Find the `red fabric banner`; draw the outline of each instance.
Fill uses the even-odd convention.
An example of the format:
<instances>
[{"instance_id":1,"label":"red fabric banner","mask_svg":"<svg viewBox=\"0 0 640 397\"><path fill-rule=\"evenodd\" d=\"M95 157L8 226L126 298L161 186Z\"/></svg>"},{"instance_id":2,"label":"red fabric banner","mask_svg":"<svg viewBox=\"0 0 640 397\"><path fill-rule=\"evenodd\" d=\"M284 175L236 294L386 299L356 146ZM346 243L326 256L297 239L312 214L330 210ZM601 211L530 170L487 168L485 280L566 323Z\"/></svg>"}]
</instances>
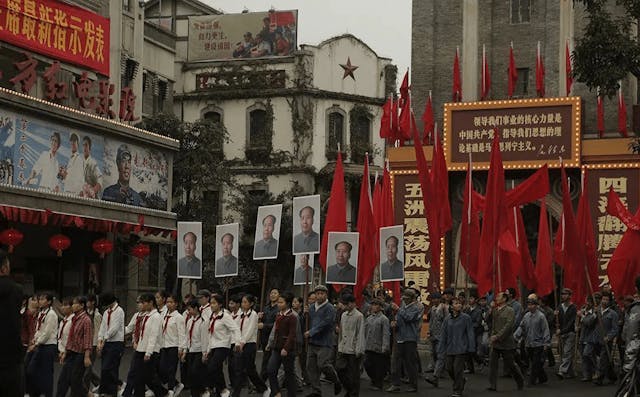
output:
<instances>
[{"instance_id":1,"label":"red fabric banner","mask_svg":"<svg viewBox=\"0 0 640 397\"><path fill-rule=\"evenodd\" d=\"M105 76L109 76L110 23L108 19L84 9L53 0L0 0L0 40L61 61L89 68L96 71Z\"/></svg>"},{"instance_id":2,"label":"red fabric banner","mask_svg":"<svg viewBox=\"0 0 640 397\"><path fill-rule=\"evenodd\" d=\"M607 273L612 288L618 296L633 295L635 292L635 279L640 272L640 250L637 248L640 244L640 229L631 226L637 227L640 219L640 209L633 218L630 212L623 204L611 186L609 193L607 210L610 215L615 216L625 223L628 227L621 240L614 252L608 264Z\"/></svg>"},{"instance_id":3,"label":"red fabric banner","mask_svg":"<svg viewBox=\"0 0 640 397\"><path fill-rule=\"evenodd\" d=\"M552 293L555 287L555 282L553 268L552 252L549 227L548 223L545 198L542 198L540 206L540 214L538 234L538 241L536 259L535 275L536 281L536 291L541 298Z\"/></svg>"},{"instance_id":4,"label":"red fabric banner","mask_svg":"<svg viewBox=\"0 0 640 397\"><path fill-rule=\"evenodd\" d=\"M365 160L362 180L361 185L358 216L357 221L357 230L360 234L359 239L359 250L358 261L357 282L354 289L354 294L359 305L361 305L364 297L362 293L366 289L366 284L370 282L373 276L377 262L378 242L376 238L378 229L376 227L370 194L369 171L369 157L365 154Z\"/></svg>"}]
</instances>

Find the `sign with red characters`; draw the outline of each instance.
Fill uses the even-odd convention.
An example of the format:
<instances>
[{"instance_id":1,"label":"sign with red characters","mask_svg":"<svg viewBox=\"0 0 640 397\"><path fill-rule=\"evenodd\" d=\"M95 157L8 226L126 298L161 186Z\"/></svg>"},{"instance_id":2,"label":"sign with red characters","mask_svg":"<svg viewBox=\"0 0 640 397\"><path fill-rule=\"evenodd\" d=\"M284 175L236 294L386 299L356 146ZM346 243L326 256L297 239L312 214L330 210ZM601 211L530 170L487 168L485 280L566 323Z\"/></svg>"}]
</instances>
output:
<instances>
[{"instance_id":1,"label":"sign with red characters","mask_svg":"<svg viewBox=\"0 0 640 397\"><path fill-rule=\"evenodd\" d=\"M65 62L89 68L105 76L109 76L109 44L110 30L109 19L83 9L52 0L0 0L0 40L50 57Z\"/></svg>"}]
</instances>

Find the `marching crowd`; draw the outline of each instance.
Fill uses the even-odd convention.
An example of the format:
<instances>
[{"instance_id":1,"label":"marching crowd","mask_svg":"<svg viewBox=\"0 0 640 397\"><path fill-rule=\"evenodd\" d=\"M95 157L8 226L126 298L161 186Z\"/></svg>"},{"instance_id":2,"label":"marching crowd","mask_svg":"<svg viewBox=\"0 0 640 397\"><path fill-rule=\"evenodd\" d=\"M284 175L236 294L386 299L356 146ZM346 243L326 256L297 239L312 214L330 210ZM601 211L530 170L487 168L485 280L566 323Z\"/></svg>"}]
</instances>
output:
<instances>
[{"instance_id":1,"label":"marching crowd","mask_svg":"<svg viewBox=\"0 0 640 397\"><path fill-rule=\"evenodd\" d=\"M137 312L128 320L112 292L99 296L64 298L58 306L53 296L47 292L25 298L19 315L21 340L24 350L24 389L30 397L52 396L56 380L56 397L97 395L135 397L151 396L172 397L179 395L237 397L245 387L264 396L280 396L282 388L292 397L309 385L311 391L306 397L321 397L320 377L333 384L334 395L359 396L361 367L367 372L372 390L417 392L423 370L418 348L424 317L429 323L428 339L432 352L425 380L436 388L445 371L452 380L454 397L462 394L466 381L465 374L474 372L477 365L489 367L489 390L497 390L499 358L503 360L505 374L515 381L518 390L547 382L546 361L551 368L557 366L551 342L553 334L557 335L559 360L556 374L561 380L577 377L576 358L581 357L581 380L599 385L616 381L619 375L633 370L639 349L640 297L625 297L619 306L608 289L595 293L582 308L572 303L572 291L563 288L559 305L556 311L534 294L528 295L524 309L512 289L480 297L468 291L455 296L452 288L429 294L429 307L425 307L416 289L410 287L403 289L400 306L380 290L373 298L366 293L360 306L349 289L342 290L336 303L329 302L329 289L319 284L304 299L273 288L263 309L256 308L256 297L249 294L234 295L226 302L222 295L203 290L180 299L163 291L139 296ZM126 378L118 377L128 334L134 350ZM57 381L54 377L54 360L62 365ZM256 364L256 352L263 349L259 373ZM101 361L99 374L92 369L98 357ZM0 273L0 288L5 285ZM640 291L639 276L635 284Z\"/></svg>"}]
</instances>

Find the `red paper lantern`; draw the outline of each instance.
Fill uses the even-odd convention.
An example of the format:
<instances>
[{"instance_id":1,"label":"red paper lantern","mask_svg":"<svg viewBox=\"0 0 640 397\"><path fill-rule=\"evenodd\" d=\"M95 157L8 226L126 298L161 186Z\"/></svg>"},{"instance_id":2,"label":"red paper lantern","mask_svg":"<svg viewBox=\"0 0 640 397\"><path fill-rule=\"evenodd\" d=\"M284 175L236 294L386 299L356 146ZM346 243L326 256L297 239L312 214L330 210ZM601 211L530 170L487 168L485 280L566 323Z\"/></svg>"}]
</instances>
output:
<instances>
[{"instance_id":1,"label":"red paper lantern","mask_svg":"<svg viewBox=\"0 0 640 397\"><path fill-rule=\"evenodd\" d=\"M8 253L12 253L15 246L19 245L23 239L23 233L16 229L12 228L4 230L0 233L0 242L4 245L8 245Z\"/></svg>"},{"instance_id":2,"label":"red paper lantern","mask_svg":"<svg viewBox=\"0 0 640 397\"><path fill-rule=\"evenodd\" d=\"M56 251L58 257L62 257L62 252L70 247L71 241L68 236L61 234L57 234L52 236L51 236L49 240L49 244L50 248Z\"/></svg>"},{"instance_id":3,"label":"red paper lantern","mask_svg":"<svg viewBox=\"0 0 640 397\"><path fill-rule=\"evenodd\" d=\"M103 258L107 255L112 252L113 248L113 244L111 240L104 238L100 238L102 239L95 240L92 245L93 250L100 255L101 260Z\"/></svg>"},{"instance_id":4,"label":"red paper lantern","mask_svg":"<svg viewBox=\"0 0 640 397\"><path fill-rule=\"evenodd\" d=\"M147 244L139 243L132 248L131 253L133 256L137 257L140 263L150 254L150 248Z\"/></svg>"}]
</instances>

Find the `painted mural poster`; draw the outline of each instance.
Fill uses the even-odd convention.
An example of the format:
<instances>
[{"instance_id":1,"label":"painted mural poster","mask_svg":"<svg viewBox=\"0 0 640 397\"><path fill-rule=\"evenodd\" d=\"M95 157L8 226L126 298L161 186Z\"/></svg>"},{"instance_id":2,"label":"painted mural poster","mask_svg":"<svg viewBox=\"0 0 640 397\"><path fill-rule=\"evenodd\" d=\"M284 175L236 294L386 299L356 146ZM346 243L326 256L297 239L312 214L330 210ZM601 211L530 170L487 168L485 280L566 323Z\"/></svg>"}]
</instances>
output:
<instances>
[{"instance_id":1,"label":"painted mural poster","mask_svg":"<svg viewBox=\"0 0 640 397\"><path fill-rule=\"evenodd\" d=\"M218 60L238 58L264 58L290 55L297 47L297 10L277 11L199 16L189 17L188 61L207 60Z\"/></svg>"},{"instance_id":2,"label":"painted mural poster","mask_svg":"<svg viewBox=\"0 0 640 397\"><path fill-rule=\"evenodd\" d=\"M7 182L17 186L23 186L57 194L116 202L129 205L145 207L167 211L169 161L165 153L67 127L51 122L7 112L0 111L0 160L4 168L12 168L12 180Z\"/></svg>"}]
</instances>

